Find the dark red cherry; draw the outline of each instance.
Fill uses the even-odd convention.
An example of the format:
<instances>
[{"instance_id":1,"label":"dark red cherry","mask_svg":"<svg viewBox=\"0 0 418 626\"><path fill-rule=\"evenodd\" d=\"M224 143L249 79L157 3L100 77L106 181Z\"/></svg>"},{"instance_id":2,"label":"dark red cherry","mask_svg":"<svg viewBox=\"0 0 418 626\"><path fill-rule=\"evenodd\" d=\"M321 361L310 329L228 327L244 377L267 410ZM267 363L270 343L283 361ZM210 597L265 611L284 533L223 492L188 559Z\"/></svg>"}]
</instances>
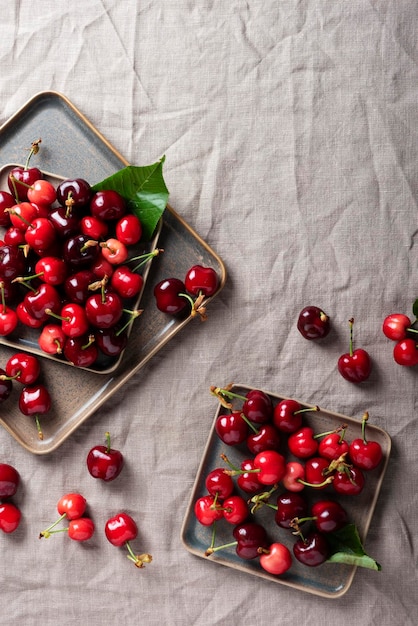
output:
<instances>
[{"instance_id":1,"label":"dark red cherry","mask_svg":"<svg viewBox=\"0 0 418 626\"><path fill-rule=\"evenodd\" d=\"M126 213L126 203L123 197L118 192L111 190L103 190L95 193L92 197L90 203L90 211L92 215L105 221L114 220L118 220Z\"/></svg>"},{"instance_id":2,"label":"dark red cherry","mask_svg":"<svg viewBox=\"0 0 418 626\"><path fill-rule=\"evenodd\" d=\"M258 424L262 424L270 421L273 416L273 404L271 398L264 391L253 389L246 394L246 399L243 404L242 409L245 416L252 422Z\"/></svg>"},{"instance_id":3,"label":"dark red cherry","mask_svg":"<svg viewBox=\"0 0 418 626\"><path fill-rule=\"evenodd\" d=\"M210 267L204 267L200 265L195 265L189 269L185 277L184 283L187 290L190 294L197 296L202 294L208 297L216 293L218 286L218 277L215 270Z\"/></svg>"},{"instance_id":4,"label":"dark red cherry","mask_svg":"<svg viewBox=\"0 0 418 626\"><path fill-rule=\"evenodd\" d=\"M91 199L92 193L90 184L85 180L81 178L77 178L75 179L68 179L60 183L57 188L57 201L64 207L81 207L87 205Z\"/></svg>"},{"instance_id":5,"label":"dark red cherry","mask_svg":"<svg viewBox=\"0 0 418 626\"><path fill-rule=\"evenodd\" d=\"M88 269L83 269L67 277L64 283L64 289L67 296L73 303L83 304L91 294L89 287L96 279L96 277L92 271Z\"/></svg>"},{"instance_id":6,"label":"dark red cherry","mask_svg":"<svg viewBox=\"0 0 418 626\"><path fill-rule=\"evenodd\" d=\"M126 331L121 330L116 327L96 329L95 334L97 347L107 356L112 357L116 357L120 355L127 345L128 339Z\"/></svg>"},{"instance_id":7,"label":"dark red cherry","mask_svg":"<svg viewBox=\"0 0 418 626\"><path fill-rule=\"evenodd\" d=\"M327 542L324 536L318 532L312 532L305 537L297 540L293 547L293 553L298 561L310 567L315 567L325 562L329 555L330 550Z\"/></svg>"},{"instance_id":8,"label":"dark red cherry","mask_svg":"<svg viewBox=\"0 0 418 626\"><path fill-rule=\"evenodd\" d=\"M312 340L320 339L325 337L329 334L330 328L330 324L329 317L325 314L323 310L316 306L307 306L300 312L297 323L297 327L299 331L305 339Z\"/></svg>"},{"instance_id":9,"label":"dark red cherry","mask_svg":"<svg viewBox=\"0 0 418 626\"><path fill-rule=\"evenodd\" d=\"M286 491L277 497L277 506L275 516L275 523L282 528L286 528L287 529L291 527L290 523L294 518L306 516L308 508L306 501L298 492L294 492Z\"/></svg>"},{"instance_id":10,"label":"dark red cherry","mask_svg":"<svg viewBox=\"0 0 418 626\"><path fill-rule=\"evenodd\" d=\"M64 261L70 265L74 270L84 269L91 265L96 259L99 254L100 249L96 241L91 239L84 234L80 234L66 240L63 247L62 254Z\"/></svg>"},{"instance_id":11,"label":"dark red cherry","mask_svg":"<svg viewBox=\"0 0 418 626\"><path fill-rule=\"evenodd\" d=\"M174 278L167 278L157 284L154 288L154 294L157 307L160 311L173 315L178 315L190 307L188 300L180 295L178 295L186 291L184 283L180 279Z\"/></svg>"}]
</instances>

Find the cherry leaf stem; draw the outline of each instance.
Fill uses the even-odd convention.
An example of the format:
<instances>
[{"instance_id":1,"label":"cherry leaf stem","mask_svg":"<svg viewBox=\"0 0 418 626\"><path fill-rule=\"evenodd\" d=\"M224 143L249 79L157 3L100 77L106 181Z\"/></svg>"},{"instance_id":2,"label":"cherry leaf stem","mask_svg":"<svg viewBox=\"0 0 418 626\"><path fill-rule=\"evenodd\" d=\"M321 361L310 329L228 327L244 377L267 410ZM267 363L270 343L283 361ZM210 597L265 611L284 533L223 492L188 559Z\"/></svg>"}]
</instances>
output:
<instances>
[{"instance_id":1,"label":"cherry leaf stem","mask_svg":"<svg viewBox=\"0 0 418 626\"><path fill-rule=\"evenodd\" d=\"M369 416L368 412L363 413L361 429L362 429L362 435L363 443L366 444L367 444L366 432L366 427Z\"/></svg>"},{"instance_id":2,"label":"cherry leaf stem","mask_svg":"<svg viewBox=\"0 0 418 626\"><path fill-rule=\"evenodd\" d=\"M332 434L341 432L341 435L339 440L340 444L344 439L345 437L345 433L348 426L344 423L343 425L333 430L322 433L320 433L313 435L313 439L318 439Z\"/></svg>"},{"instance_id":3,"label":"cherry leaf stem","mask_svg":"<svg viewBox=\"0 0 418 626\"><path fill-rule=\"evenodd\" d=\"M164 252L164 249L154 249L152 252L137 256L127 260L127 264L128 263L135 261L140 260L140 263L134 266L132 269L133 272L137 271L151 259L155 257Z\"/></svg>"},{"instance_id":4,"label":"cherry leaf stem","mask_svg":"<svg viewBox=\"0 0 418 626\"><path fill-rule=\"evenodd\" d=\"M25 162L24 168L26 171L29 167L29 163L31 159L31 157L39 152L39 145L42 141L41 137L39 139L33 142L29 151L27 158Z\"/></svg>"},{"instance_id":5,"label":"cherry leaf stem","mask_svg":"<svg viewBox=\"0 0 418 626\"><path fill-rule=\"evenodd\" d=\"M223 549L226 549L232 547L236 547L238 544L237 540L220 546L212 547L208 548L205 553L205 556L209 556L214 553Z\"/></svg>"},{"instance_id":6,"label":"cherry leaf stem","mask_svg":"<svg viewBox=\"0 0 418 626\"><path fill-rule=\"evenodd\" d=\"M140 316L143 312L143 310L137 310L131 311L123 308L123 312L131 314L129 319L121 328L116 331L116 336L119 336L123 332L133 323L136 318Z\"/></svg>"},{"instance_id":7,"label":"cherry leaf stem","mask_svg":"<svg viewBox=\"0 0 418 626\"><path fill-rule=\"evenodd\" d=\"M302 408L293 412L293 415L295 415L307 412L316 412L320 411L320 407L316 405L315 406L304 408Z\"/></svg>"},{"instance_id":8,"label":"cherry leaf stem","mask_svg":"<svg viewBox=\"0 0 418 626\"><path fill-rule=\"evenodd\" d=\"M152 563L152 557L150 554L146 553L138 555L135 554L129 542L126 542L125 545L128 551L127 558L133 562L137 568L143 568L145 563Z\"/></svg>"},{"instance_id":9,"label":"cherry leaf stem","mask_svg":"<svg viewBox=\"0 0 418 626\"><path fill-rule=\"evenodd\" d=\"M349 354L351 358L353 355L353 332L354 318L351 318L349 321L350 334L349 345Z\"/></svg>"},{"instance_id":10,"label":"cherry leaf stem","mask_svg":"<svg viewBox=\"0 0 418 626\"><path fill-rule=\"evenodd\" d=\"M6 313L7 309L7 307L5 297L5 293L4 282L0 280L1 301L2 311L4 313Z\"/></svg>"},{"instance_id":11,"label":"cherry leaf stem","mask_svg":"<svg viewBox=\"0 0 418 626\"><path fill-rule=\"evenodd\" d=\"M240 470L241 469L235 466L234 466L227 456L223 453L220 456L220 457L231 469L232 470L239 472ZM227 473L227 470L225 470L225 473Z\"/></svg>"}]
</instances>

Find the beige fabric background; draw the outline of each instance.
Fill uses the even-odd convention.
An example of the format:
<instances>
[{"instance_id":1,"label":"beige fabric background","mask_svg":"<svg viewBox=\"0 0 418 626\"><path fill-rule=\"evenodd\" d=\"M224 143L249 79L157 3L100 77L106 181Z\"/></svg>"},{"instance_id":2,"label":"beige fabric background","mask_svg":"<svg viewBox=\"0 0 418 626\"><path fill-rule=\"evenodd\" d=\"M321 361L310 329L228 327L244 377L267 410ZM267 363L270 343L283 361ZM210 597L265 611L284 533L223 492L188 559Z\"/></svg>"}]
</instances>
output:
<instances>
[{"instance_id":1,"label":"beige fabric background","mask_svg":"<svg viewBox=\"0 0 418 626\"><path fill-rule=\"evenodd\" d=\"M116 0L17 0L2 5L0 32L0 124L37 92L52 89L65 94L130 162L145 165L166 154L165 175L172 205L223 258L229 271L228 283L211 307L208 324L191 324L52 455L37 458L24 450L3 429L0 433L0 458L15 464L23 478L19 500L25 520L15 536L0 536L2 607L0 625L126 624L208 626L231 624L340 624L410 626L416 623L417 542L416 441L417 372L396 367L380 326L385 315L396 310L408 313L418 293L416 276L418 76L417 3L412 0L302 0L298 2L266 0L154 0L123 2ZM260 581L189 555L180 544L180 527L216 407L208 387L238 381L359 417L366 408L393 439L393 453L366 546L384 567L381 573L358 571L351 589L341 600L325 600ZM109 512L125 507L139 522L144 545L154 554L154 564L138 572L99 533L91 545L81 546L60 539L38 542L37 535L54 513L57 498L73 489L85 491L99 527ZM127 460L125 476L111 485L93 483L85 471L85 453L110 427ZM336 373L336 359L347 347L346 321L355 315L359 342L372 354L375 372L362 388L348 384ZM319 303L335 320L333 340L324 348L302 341L294 325L298 311L308 303Z\"/></svg>"}]
</instances>

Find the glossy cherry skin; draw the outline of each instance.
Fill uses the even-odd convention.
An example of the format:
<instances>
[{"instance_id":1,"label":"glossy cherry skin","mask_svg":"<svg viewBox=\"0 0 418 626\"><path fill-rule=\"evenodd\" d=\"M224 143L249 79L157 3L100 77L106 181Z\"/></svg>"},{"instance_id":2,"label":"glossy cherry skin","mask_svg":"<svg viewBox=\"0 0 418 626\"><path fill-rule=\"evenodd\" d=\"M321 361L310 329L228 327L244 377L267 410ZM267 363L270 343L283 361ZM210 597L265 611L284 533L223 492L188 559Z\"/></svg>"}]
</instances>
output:
<instances>
[{"instance_id":1,"label":"glossy cherry skin","mask_svg":"<svg viewBox=\"0 0 418 626\"><path fill-rule=\"evenodd\" d=\"M236 552L239 557L246 560L250 560L260 556L259 548L268 548L268 537L265 528L260 524L253 522L246 522L235 527L233 531L233 538L237 541Z\"/></svg>"},{"instance_id":2,"label":"glossy cherry skin","mask_svg":"<svg viewBox=\"0 0 418 626\"><path fill-rule=\"evenodd\" d=\"M369 378L372 369L372 365L370 357L367 351L361 348L359 348L350 353L346 353L340 356L338 360L338 370L343 378L353 383L359 383L363 382Z\"/></svg>"},{"instance_id":3,"label":"glossy cherry skin","mask_svg":"<svg viewBox=\"0 0 418 626\"><path fill-rule=\"evenodd\" d=\"M406 338L396 343L393 350L393 356L396 363L402 366L412 367L418 364L418 345L415 339L410 338Z\"/></svg>"},{"instance_id":4,"label":"glossy cherry skin","mask_svg":"<svg viewBox=\"0 0 418 626\"><path fill-rule=\"evenodd\" d=\"M300 463L295 461L291 461L286 464L286 472L282 480L282 484L288 491L297 492L302 491L305 487L303 481L305 481L305 470L304 466Z\"/></svg>"},{"instance_id":5,"label":"glossy cherry skin","mask_svg":"<svg viewBox=\"0 0 418 626\"><path fill-rule=\"evenodd\" d=\"M8 192L0 190L0 226L7 229L10 225L10 216L7 210L13 207L16 203L14 196Z\"/></svg>"},{"instance_id":6,"label":"glossy cherry skin","mask_svg":"<svg viewBox=\"0 0 418 626\"><path fill-rule=\"evenodd\" d=\"M262 568L271 574L276 575L281 575L290 569L292 562L291 554L287 546L279 542L275 542L269 546L270 547L261 553L259 561Z\"/></svg>"},{"instance_id":7,"label":"glossy cherry skin","mask_svg":"<svg viewBox=\"0 0 418 626\"><path fill-rule=\"evenodd\" d=\"M140 221L136 215L131 214L127 214L121 218L117 223L115 228L115 232L116 238L127 246L133 245L139 242L141 238L142 234L142 225Z\"/></svg>"},{"instance_id":8,"label":"glossy cherry skin","mask_svg":"<svg viewBox=\"0 0 418 626\"><path fill-rule=\"evenodd\" d=\"M118 450L110 447L110 437L106 434L107 440L105 445L98 445L93 447L88 453L86 461L89 473L95 478L108 482L112 481L117 478L122 470L124 463L124 458L122 453Z\"/></svg>"},{"instance_id":9,"label":"glossy cherry skin","mask_svg":"<svg viewBox=\"0 0 418 626\"><path fill-rule=\"evenodd\" d=\"M51 398L48 391L44 385L40 384L33 385L24 387L19 397L19 409L24 415L31 416L42 415L48 412L51 407Z\"/></svg>"},{"instance_id":10,"label":"glossy cherry skin","mask_svg":"<svg viewBox=\"0 0 418 626\"><path fill-rule=\"evenodd\" d=\"M92 193L90 184L85 180L81 178L77 178L73 179L69 179L65 180L59 184L56 190L58 202L64 207L68 207L67 203L70 198L70 207L81 207L87 205L91 199Z\"/></svg>"},{"instance_id":11,"label":"glossy cherry skin","mask_svg":"<svg viewBox=\"0 0 418 626\"><path fill-rule=\"evenodd\" d=\"M222 500L229 497L233 493L234 489L234 482L231 476L226 473L225 472L224 468L215 468L206 476L205 481L205 486L209 494L213 496L217 495Z\"/></svg>"},{"instance_id":12,"label":"glossy cherry skin","mask_svg":"<svg viewBox=\"0 0 418 626\"><path fill-rule=\"evenodd\" d=\"M67 337L63 349L63 353L67 361L68 361L77 367L81 367L85 368L90 367L97 361L98 355L98 349L94 342L94 336L83 335L79 337Z\"/></svg>"},{"instance_id":13,"label":"glossy cherry skin","mask_svg":"<svg viewBox=\"0 0 418 626\"><path fill-rule=\"evenodd\" d=\"M31 186L28 190L27 195L28 200L36 204L48 206L52 205L56 199L56 190L54 186L49 181L42 179L37 179Z\"/></svg>"},{"instance_id":14,"label":"glossy cherry skin","mask_svg":"<svg viewBox=\"0 0 418 626\"><path fill-rule=\"evenodd\" d=\"M115 327L105 329L96 329L95 333L96 343L98 347L106 356L115 357L120 355L127 345L128 340L126 331L121 332Z\"/></svg>"},{"instance_id":15,"label":"glossy cherry skin","mask_svg":"<svg viewBox=\"0 0 418 626\"><path fill-rule=\"evenodd\" d=\"M156 284L153 290L157 308L163 312L172 315L178 315L186 310L190 305L186 298L185 298L178 294L185 293L186 289L184 284L180 279L174 278L168 278Z\"/></svg>"},{"instance_id":16,"label":"glossy cherry skin","mask_svg":"<svg viewBox=\"0 0 418 626\"><path fill-rule=\"evenodd\" d=\"M57 504L57 510L60 515L65 515L67 519L71 520L79 518L83 516L85 512L87 505L87 501L81 494L77 493L68 493L60 498Z\"/></svg>"},{"instance_id":17,"label":"glossy cherry skin","mask_svg":"<svg viewBox=\"0 0 418 626\"><path fill-rule=\"evenodd\" d=\"M323 311L323 310L316 306L307 306L300 312L297 323L297 328L304 338L308 340L315 340L323 338L329 334L330 328L330 321L328 316Z\"/></svg>"},{"instance_id":18,"label":"glossy cherry skin","mask_svg":"<svg viewBox=\"0 0 418 626\"><path fill-rule=\"evenodd\" d=\"M232 411L231 413L219 415L215 423L215 431L220 439L226 444L231 446L239 444L244 442L248 435L248 426L242 416L240 411Z\"/></svg>"},{"instance_id":19,"label":"glossy cherry skin","mask_svg":"<svg viewBox=\"0 0 418 626\"><path fill-rule=\"evenodd\" d=\"M85 518L81 517L70 521L68 527L68 536L73 540L81 542L89 540L93 535L95 531L95 526L93 520L89 518Z\"/></svg>"},{"instance_id":20,"label":"glossy cherry skin","mask_svg":"<svg viewBox=\"0 0 418 626\"><path fill-rule=\"evenodd\" d=\"M351 466L342 471L335 472L332 483L333 488L337 493L345 495L357 495L362 492L365 484L365 478L361 469L355 466Z\"/></svg>"},{"instance_id":21,"label":"glossy cherry skin","mask_svg":"<svg viewBox=\"0 0 418 626\"><path fill-rule=\"evenodd\" d=\"M301 427L303 418L301 413L302 407L300 403L292 399L286 399L279 402L274 409L273 420L274 424L278 430L288 433L292 433L296 431Z\"/></svg>"},{"instance_id":22,"label":"glossy cherry skin","mask_svg":"<svg viewBox=\"0 0 418 626\"><path fill-rule=\"evenodd\" d=\"M26 266L25 258L21 249L15 246L8 245L0 246L0 278L7 282L12 280L19 276L25 275L24 274Z\"/></svg>"},{"instance_id":23,"label":"glossy cherry skin","mask_svg":"<svg viewBox=\"0 0 418 626\"><path fill-rule=\"evenodd\" d=\"M302 539L302 538L296 541L293 547L293 553L297 560L310 567L315 567L323 563L327 560L330 551L326 540L324 536L317 532L312 532Z\"/></svg>"},{"instance_id":24,"label":"glossy cherry skin","mask_svg":"<svg viewBox=\"0 0 418 626\"><path fill-rule=\"evenodd\" d=\"M357 438L351 442L349 448L349 456L353 464L357 467L363 470L369 471L376 468L380 464L383 457L383 452L380 444L376 441L367 441L361 438Z\"/></svg>"},{"instance_id":25,"label":"glossy cherry skin","mask_svg":"<svg viewBox=\"0 0 418 626\"><path fill-rule=\"evenodd\" d=\"M5 533L11 533L15 531L18 527L20 523L21 517L21 512L15 505L11 503L0 503L0 529Z\"/></svg>"},{"instance_id":26,"label":"glossy cherry skin","mask_svg":"<svg viewBox=\"0 0 418 626\"><path fill-rule=\"evenodd\" d=\"M252 422L258 424L262 424L270 421L273 416L273 404L271 398L264 391L253 389L246 394L246 399L243 404L242 411L247 418Z\"/></svg>"},{"instance_id":27,"label":"glossy cherry skin","mask_svg":"<svg viewBox=\"0 0 418 626\"><path fill-rule=\"evenodd\" d=\"M318 451L319 455L331 461L340 458L343 454L347 454L349 450L349 446L348 442L341 438L341 433L331 433L323 438L320 442L318 447Z\"/></svg>"},{"instance_id":28,"label":"glossy cherry skin","mask_svg":"<svg viewBox=\"0 0 418 626\"><path fill-rule=\"evenodd\" d=\"M231 495L223 501L222 505L223 515L224 519L229 523L234 525L243 523L249 516L249 508L247 502L241 496L237 495Z\"/></svg>"},{"instance_id":29,"label":"glossy cherry skin","mask_svg":"<svg viewBox=\"0 0 418 626\"><path fill-rule=\"evenodd\" d=\"M311 514L314 519L314 522L317 530L323 533L335 532L344 526L348 523L348 516L344 508L335 500L322 500L313 504L311 508Z\"/></svg>"},{"instance_id":30,"label":"glossy cherry skin","mask_svg":"<svg viewBox=\"0 0 418 626\"><path fill-rule=\"evenodd\" d=\"M91 199L90 204L90 211L92 215L105 221L118 220L125 215L126 209L126 203L120 194L112 190L103 190L95 193Z\"/></svg>"},{"instance_id":31,"label":"glossy cherry skin","mask_svg":"<svg viewBox=\"0 0 418 626\"><path fill-rule=\"evenodd\" d=\"M250 494L254 494L260 492L264 486L260 482L257 477L257 473L253 472L254 468L254 459L244 459L240 465L240 469L244 471L237 478L237 484L240 489L246 493Z\"/></svg>"},{"instance_id":32,"label":"glossy cherry skin","mask_svg":"<svg viewBox=\"0 0 418 626\"><path fill-rule=\"evenodd\" d=\"M305 476L306 482L314 486L314 488L319 490L324 488L328 485L322 485L326 480L328 476L327 471L329 467L329 461L323 457L312 457L307 460L305 464Z\"/></svg>"},{"instance_id":33,"label":"glossy cherry skin","mask_svg":"<svg viewBox=\"0 0 418 626\"><path fill-rule=\"evenodd\" d=\"M271 424L262 424L257 432L249 435L246 442L248 449L252 454L256 455L261 452L268 450L279 450L281 441L280 436L276 428Z\"/></svg>"},{"instance_id":34,"label":"glossy cherry skin","mask_svg":"<svg viewBox=\"0 0 418 626\"><path fill-rule=\"evenodd\" d=\"M14 496L17 491L20 481L20 476L17 470L13 466L4 463L0 463L0 498L5 498L9 497Z\"/></svg>"},{"instance_id":35,"label":"glossy cherry skin","mask_svg":"<svg viewBox=\"0 0 418 626\"><path fill-rule=\"evenodd\" d=\"M60 312L60 316L62 320L62 329L67 337L80 337L86 334L89 328L89 324L85 310L82 305L75 303L68 303L63 306Z\"/></svg>"},{"instance_id":36,"label":"glossy cherry skin","mask_svg":"<svg viewBox=\"0 0 418 626\"><path fill-rule=\"evenodd\" d=\"M18 318L15 310L8 306L0 304L0 336L7 336L11 334L16 329L18 322Z\"/></svg>"},{"instance_id":37,"label":"glossy cherry skin","mask_svg":"<svg viewBox=\"0 0 418 626\"><path fill-rule=\"evenodd\" d=\"M55 324L45 324L42 329L38 339L39 346L45 353L57 355L58 354L62 354L67 337L63 331L61 325Z\"/></svg>"},{"instance_id":38,"label":"glossy cherry skin","mask_svg":"<svg viewBox=\"0 0 418 626\"><path fill-rule=\"evenodd\" d=\"M42 274L42 280L47 283L54 286L61 285L65 280L67 276L67 268L62 258L56 257L52 257L46 256L39 259L35 265L35 274Z\"/></svg>"},{"instance_id":39,"label":"glossy cherry skin","mask_svg":"<svg viewBox=\"0 0 418 626\"><path fill-rule=\"evenodd\" d=\"M17 381L25 385L30 385L36 382L40 374L41 369L39 360L35 355L19 352L11 356L6 363L5 368L7 375Z\"/></svg>"},{"instance_id":40,"label":"glossy cherry skin","mask_svg":"<svg viewBox=\"0 0 418 626\"><path fill-rule=\"evenodd\" d=\"M69 238L65 242L62 249L62 256L65 262L75 271L88 268L98 257L100 249L96 242L83 234L79 234Z\"/></svg>"},{"instance_id":41,"label":"glossy cherry skin","mask_svg":"<svg viewBox=\"0 0 418 626\"><path fill-rule=\"evenodd\" d=\"M64 239L70 238L76 236L80 231L80 219L78 215L75 211L69 211L64 207L56 207L49 212L48 218L53 225L56 233L59 238Z\"/></svg>"},{"instance_id":42,"label":"glossy cherry skin","mask_svg":"<svg viewBox=\"0 0 418 626\"><path fill-rule=\"evenodd\" d=\"M28 188L35 183L35 182L43 177L42 173L37 167L24 168L20 166L16 166L9 172L7 181L9 189L12 195L16 193L20 201L27 199Z\"/></svg>"},{"instance_id":43,"label":"glossy cherry skin","mask_svg":"<svg viewBox=\"0 0 418 626\"><path fill-rule=\"evenodd\" d=\"M184 283L187 291L191 294L197 296L201 293L207 297L214 295L218 288L218 278L214 269L209 267L204 267L200 265L195 265L189 269L185 277Z\"/></svg>"},{"instance_id":44,"label":"glossy cherry skin","mask_svg":"<svg viewBox=\"0 0 418 626\"><path fill-rule=\"evenodd\" d=\"M112 288L123 298L131 298L137 296L141 290L144 282L142 276L136 272L132 272L130 268L126 265L122 265L117 267L112 274L110 283Z\"/></svg>"},{"instance_id":45,"label":"glossy cherry skin","mask_svg":"<svg viewBox=\"0 0 418 626\"><path fill-rule=\"evenodd\" d=\"M283 455L274 450L266 450L256 455L254 459L254 467L258 472L258 480L264 485L273 485L281 481L284 476L286 471L285 464L285 459Z\"/></svg>"},{"instance_id":46,"label":"glossy cherry skin","mask_svg":"<svg viewBox=\"0 0 418 626\"><path fill-rule=\"evenodd\" d=\"M86 215L81 218L80 223L80 229L82 233L92 239L97 240L101 240L106 238L108 234L109 230L109 225L102 220L93 216Z\"/></svg>"},{"instance_id":47,"label":"glossy cherry skin","mask_svg":"<svg viewBox=\"0 0 418 626\"><path fill-rule=\"evenodd\" d=\"M85 312L89 323L96 328L110 328L116 325L121 318L123 313L123 306L121 298L114 292L106 291L103 297L100 292L89 297L85 304Z\"/></svg>"},{"instance_id":48,"label":"glossy cherry skin","mask_svg":"<svg viewBox=\"0 0 418 626\"><path fill-rule=\"evenodd\" d=\"M297 458L304 459L314 456L318 449L318 442L314 437L314 431L311 427L305 426L290 435L288 439L288 447L291 453Z\"/></svg>"},{"instance_id":49,"label":"glossy cherry skin","mask_svg":"<svg viewBox=\"0 0 418 626\"><path fill-rule=\"evenodd\" d=\"M301 494L294 492L286 491L277 498L275 517L275 521L278 526L287 529L291 528L290 524L293 519L298 517L301 518L306 516L308 509L306 501Z\"/></svg>"},{"instance_id":50,"label":"glossy cherry skin","mask_svg":"<svg viewBox=\"0 0 418 626\"><path fill-rule=\"evenodd\" d=\"M56 239L56 232L52 223L48 218L42 217L36 217L29 225L25 232L25 240L28 245L35 250L45 251L51 248Z\"/></svg>"},{"instance_id":51,"label":"glossy cherry skin","mask_svg":"<svg viewBox=\"0 0 418 626\"><path fill-rule=\"evenodd\" d=\"M84 304L91 294L89 287L96 279L94 273L89 269L83 269L85 270L80 270L68 276L64 283L64 289L67 296L73 303Z\"/></svg>"},{"instance_id":52,"label":"glossy cherry skin","mask_svg":"<svg viewBox=\"0 0 418 626\"><path fill-rule=\"evenodd\" d=\"M121 512L107 520L105 526L105 533L106 537L111 544L117 547L119 547L136 538L138 533L138 528L136 523L131 516L123 512Z\"/></svg>"},{"instance_id":53,"label":"glossy cherry skin","mask_svg":"<svg viewBox=\"0 0 418 626\"><path fill-rule=\"evenodd\" d=\"M60 295L56 288L46 283L41 283L35 292L30 291L24 296L23 301L28 312L32 317L42 322L50 320L50 314L51 312L57 315L60 313L62 304Z\"/></svg>"},{"instance_id":54,"label":"glossy cherry skin","mask_svg":"<svg viewBox=\"0 0 418 626\"><path fill-rule=\"evenodd\" d=\"M215 499L213 495L208 494L201 497L197 499L194 505L194 512L195 516L199 523L205 526L209 526L213 524L213 522L217 521L223 518L223 512L219 503Z\"/></svg>"},{"instance_id":55,"label":"glossy cherry skin","mask_svg":"<svg viewBox=\"0 0 418 626\"><path fill-rule=\"evenodd\" d=\"M409 317L403 314L399 313L394 313L387 316L384 320L382 326L382 330L386 337L393 341L400 341L407 338L407 330L411 325L411 321Z\"/></svg>"}]
</instances>

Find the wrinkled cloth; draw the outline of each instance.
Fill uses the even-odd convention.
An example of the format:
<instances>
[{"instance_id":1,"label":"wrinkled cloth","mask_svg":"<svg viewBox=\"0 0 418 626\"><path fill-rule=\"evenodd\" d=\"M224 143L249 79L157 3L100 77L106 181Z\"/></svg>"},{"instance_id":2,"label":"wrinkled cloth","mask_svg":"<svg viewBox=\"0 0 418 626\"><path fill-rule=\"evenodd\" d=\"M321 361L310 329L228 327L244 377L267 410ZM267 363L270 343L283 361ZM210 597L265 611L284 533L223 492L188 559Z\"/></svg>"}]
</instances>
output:
<instances>
[{"instance_id":1,"label":"wrinkled cloth","mask_svg":"<svg viewBox=\"0 0 418 626\"><path fill-rule=\"evenodd\" d=\"M230 624L340 624L410 626L416 623L418 505L416 484L417 370L397 366L381 329L383 318L394 311L411 315L417 291L418 105L418 4L411 0L302 0L298 2L265 0L138 1L98 0L65 2L17 0L2 7L0 47L0 125L39 91L54 90L66 95L131 164L148 164L166 154L165 175L172 207L219 253L228 270L227 284L210 306L207 322L188 325L54 452L40 457L22 448L4 429L0 429L0 460L17 466L23 480L17 500L23 514L21 527L12 535L0 534L2 606L0 624L64 626L77 622L101 626L114 623L210 626ZM387 430L393 441L392 455L365 546L383 567L381 573L358 569L348 594L332 600L293 590L197 558L183 548L180 528L217 405L208 387L240 382L358 418L367 410L375 424ZM37 534L57 517L56 501L70 490L82 492L99 529L91 543L78 544L61 535L40 541ZM153 554L153 563L139 571L103 537L105 519L123 508L137 518L141 548ZM85 456L108 429L127 460L123 474L111 484L95 482L86 471ZM371 353L374 369L368 383L353 386L336 371L337 357L348 349L349 318L355 317L355 343ZM322 307L332 318L333 334L324 345L303 340L296 328L297 313L309 303Z\"/></svg>"}]
</instances>

